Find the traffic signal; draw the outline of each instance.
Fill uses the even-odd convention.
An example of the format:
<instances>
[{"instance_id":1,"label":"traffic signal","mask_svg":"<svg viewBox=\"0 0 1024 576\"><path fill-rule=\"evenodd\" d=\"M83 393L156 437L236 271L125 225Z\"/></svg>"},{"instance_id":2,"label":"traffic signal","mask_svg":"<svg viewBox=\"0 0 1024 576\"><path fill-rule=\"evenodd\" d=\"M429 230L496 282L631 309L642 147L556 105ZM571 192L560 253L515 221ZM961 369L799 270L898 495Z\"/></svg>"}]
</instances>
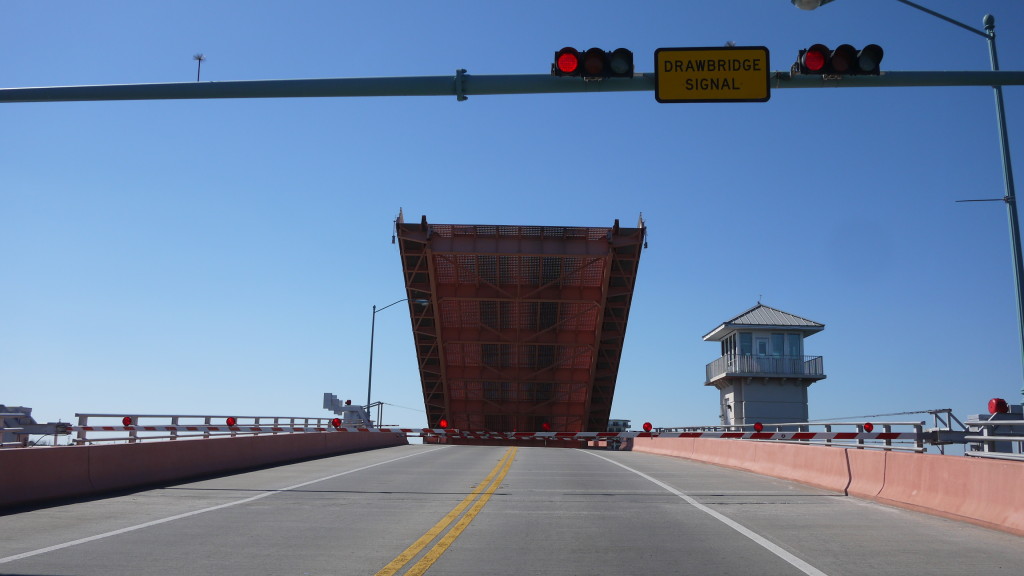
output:
<instances>
[{"instance_id":1,"label":"traffic signal","mask_svg":"<svg viewBox=\"0 0 1024 576\"><path fill-rule=\"evenodd\" d=\"M859 50L848 44L843 44L832 50L822 44L814 44L810 48L800 50L797 61L793 68L793 72L803 74L838 75L878 75L880 71L880 63L884 54L883 49L875 44L870 44Z\"/></svg>"},{"instance_id":2,"label":"traffic signal","mask_svg":"<svg viewBox=\"0 0 1024 576\"><path fill-rule=\"evenodd\" d=\"M633 54L629 49L621 48L608 52L596 47L583 52L571 47L565 47L555 53L551 74L555 76L573 76L588 79L616 77L632 77L634 72Z\"/></svg>"}]
</instances>

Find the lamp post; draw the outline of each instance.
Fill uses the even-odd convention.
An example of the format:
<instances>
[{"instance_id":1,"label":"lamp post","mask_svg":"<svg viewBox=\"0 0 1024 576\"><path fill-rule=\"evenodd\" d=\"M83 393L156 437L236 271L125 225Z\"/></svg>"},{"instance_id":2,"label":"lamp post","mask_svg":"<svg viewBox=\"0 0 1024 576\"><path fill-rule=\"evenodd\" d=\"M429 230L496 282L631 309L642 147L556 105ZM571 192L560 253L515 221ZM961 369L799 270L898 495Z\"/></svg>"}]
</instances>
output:
<instances>
[{"instance_id":1,"label":"lamp post","mask_svg":"<svg viewBox=\"0 0 1024 576\"><path fill-rule=\"evenodd\" d=\"M375 318L376 314L399 303L409 301L409 298L405 298L378 309L376 305L373 305L371 323L371 333L369 357L369 363L368 386L366 411L369 413L371 402L373 363L374 338L375 332ZM429 303L429 301L424 299L417 299L412 301L421 306Z\"/></svg>"},{"instance_id":2,"label":"lamp post","mask_svg":"<svg viewBox=\"0 0 1024 576\"><path fill-rule=\"evenodd\" d=\"M1001 199L1007 206L1014 274L1018 323L1018 337L1020 349L1022 375L1024 375L1024 258L1022 254L1018 214L1015 196L1015 188L1011 162L1002 89L1001 85L993 85L994 91L998 132L1000 142L1004 180L1005 194ZM896 0L896 1L943 20L987 39L992 72L999 70L995 39L995 18L990 13L983 18L984 31L978 29L908 0ZM792 4L804 10L811 10L835 0L791 0ZM1022 382L1021 395L1024 400L1024 382Z\"/></svg>"}]
</instances>

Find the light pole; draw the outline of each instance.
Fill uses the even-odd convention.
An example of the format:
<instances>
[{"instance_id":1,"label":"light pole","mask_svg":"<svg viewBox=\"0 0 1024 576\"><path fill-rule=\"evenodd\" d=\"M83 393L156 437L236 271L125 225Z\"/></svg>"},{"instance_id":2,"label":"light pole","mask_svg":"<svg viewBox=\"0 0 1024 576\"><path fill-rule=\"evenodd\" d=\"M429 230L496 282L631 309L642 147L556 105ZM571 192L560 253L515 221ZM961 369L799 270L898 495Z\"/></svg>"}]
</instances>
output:
<instances>
[{"instance_id":1,"label":"light pole","mask_svg":"<svg viewBox=\"0 0 1024 576\"><path fill-rule=\"evenodd\" d=\"M1024 259L1022 255L1018 213L1015 196L1015 188L1011 162L1002 90L1001 85L993 85L994 91L998 132L1000 143L1004 179L1005 195L1001 199L1007 206L1014 274L1018 323L1018 336L1020 351L1022 375L1024 375ZM978 29L922 6L908 0L896 0L896 1L943 20L987 39L992 71L998 71L999 67L995 39L995 18L990 13L983 18L984 31ZM791 0L792 4L804 10L811 10L835 0ZM1022 380L1021 396L1024 404L1024 380Z\"/></svg>"},{"instance_id":2,"label":"light pole","mask_svg":"<svg viewBox=\"0 0 1024 576\"><path fill-rule=\"evenodd\" d=\"M404 298L379 309L373 304L371 323L371 333L369 357L368 391L367 396L367 403L366 408L368 414L370 410L372 385L373 363L374 338L375 332L375 318L376 314L399 303L409 301L409 298ZM421 306L429 303L429 301L424 299L417 299L412 301Z\"/></svg>"}]
</instances>

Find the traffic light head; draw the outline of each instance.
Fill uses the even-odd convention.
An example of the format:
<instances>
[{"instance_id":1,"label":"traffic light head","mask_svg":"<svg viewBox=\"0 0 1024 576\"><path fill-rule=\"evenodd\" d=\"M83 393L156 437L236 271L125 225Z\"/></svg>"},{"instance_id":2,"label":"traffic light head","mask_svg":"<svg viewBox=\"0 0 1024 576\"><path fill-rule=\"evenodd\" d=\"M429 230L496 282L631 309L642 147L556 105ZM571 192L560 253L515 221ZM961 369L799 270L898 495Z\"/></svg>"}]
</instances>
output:
<instances>
[{"instance_id":1,"label":"traffic light head","mask_svg":"<svg viewBox=\"0 0 1024 576\"><path fill-rule=\"evenodd\" d=\"M571 47L565 47L555 53L554 61L550 72L555 76L569 76L582 77L586 79L595 79L611 77L632 77L634 72L633 55L629 49L621 48L608 52L598 48L592 48L584 52Z\"/></svg>"},{"instance_id":2,"label":"traffic light head","mask_svg":"<svg viewBox=\"0 0 1024 576\"><path fill-rule=\"evenodd\" d=\"M832 50L821 44L816 44L806 49L800 50L793 71L802 74L815 74L839 76L850 75L878 75L883 54L882 48L874 44L870 44L859 50L848 44L843 44Z\"/></svg>"}]
</instances>

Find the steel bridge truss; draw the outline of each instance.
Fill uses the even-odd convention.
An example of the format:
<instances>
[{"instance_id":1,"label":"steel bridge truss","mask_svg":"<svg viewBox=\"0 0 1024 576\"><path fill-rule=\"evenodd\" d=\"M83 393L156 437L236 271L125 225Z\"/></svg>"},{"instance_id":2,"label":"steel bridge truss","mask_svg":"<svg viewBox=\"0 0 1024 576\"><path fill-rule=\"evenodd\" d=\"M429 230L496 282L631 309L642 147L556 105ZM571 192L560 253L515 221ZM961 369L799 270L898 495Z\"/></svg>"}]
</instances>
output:
<instances>
[{"instance_id":1,"label":"steel bridge truss","mask_svg":"<svg viewBox=\"0 0 1024 576\"><path fill-rule=\"evenodd\" d=\"M430 224L424 216L419 223L407 224L400 214L396 223L428 423L437 427L445 419L450 427L482 431L605 431L609 417L637 271L646 231L642 218L636 228L609 228Z\"/></svg>"}]
</instances>

